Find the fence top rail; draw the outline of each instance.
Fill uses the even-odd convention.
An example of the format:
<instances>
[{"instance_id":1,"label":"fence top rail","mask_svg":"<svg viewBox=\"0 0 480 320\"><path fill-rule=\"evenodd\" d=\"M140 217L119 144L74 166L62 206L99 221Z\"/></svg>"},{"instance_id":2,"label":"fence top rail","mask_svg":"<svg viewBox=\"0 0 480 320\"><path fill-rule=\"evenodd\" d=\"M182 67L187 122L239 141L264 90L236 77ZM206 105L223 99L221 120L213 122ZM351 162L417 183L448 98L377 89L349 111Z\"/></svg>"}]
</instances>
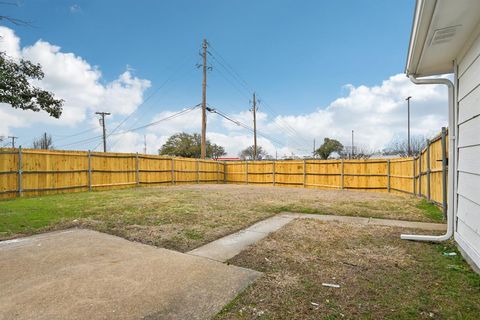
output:
<instances>
[{"instance_id":1,"label":"fence top rail","mask_svg":"<svg viewBox=\"0 0 480 320\"><path fill-rule=\"evenodd\" d=\"M157 155L150 155L140 154L139 153L138 158L143 159L159 160L170 161L172 160L172 157L168 157Z\"/></svg>"},{"instance_id":2,"label":"fence top rail","mask_svg":"<svg viewBox=\"0 0 480 320\"><path fill-rule=\"evenodd\" d=\"M306 164L338 164L342 163L342 162L341 158L340 160L335 159L327 160L308 159L307 159L306 162Z\"/></svg>"},{"instance_id":3,"label":"fence top rail","mask_svg":"<svg viewBox=\"0 0 480 320\"><path fill-rule=\"evenodd\" d=\"M408 157L406 158L393 158L389 159L390 161L390 163L394 163L409 162L415 160L413 157Z\"/></svg>"}]
</instances>

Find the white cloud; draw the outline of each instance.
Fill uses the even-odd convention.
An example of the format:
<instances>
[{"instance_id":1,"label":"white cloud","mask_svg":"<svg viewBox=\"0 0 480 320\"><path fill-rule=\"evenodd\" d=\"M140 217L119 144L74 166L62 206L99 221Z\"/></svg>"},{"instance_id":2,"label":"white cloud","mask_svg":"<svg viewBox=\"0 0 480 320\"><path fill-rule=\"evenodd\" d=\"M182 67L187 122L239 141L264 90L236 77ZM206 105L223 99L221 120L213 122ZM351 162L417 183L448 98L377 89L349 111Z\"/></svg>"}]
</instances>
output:
<instances>
[{"instance_id":1,"label":"white cloud","mask_svg":"<svg viewBox=\"0 0 480 320\"><path fill-rule=\"evenodd\" d=\"M414 85L404 74L397 74L384 81L381 85L372 87L362 86L355 87L351 85L345 86L349 90L346 97L338 98L325 108L305 115L298 115L280 116L275 119L280 124L286 123L298 133L300 137L296 137L296 145L302 144L306 149L314 138L321 141L326 137L335 138L348 145L350 144L351 130L355 130L355 139L357 143L375 149L380 149L389 143L395 135L405 136L407 125L407 107L405 97L411 96L411 129L413 135L431 135L439 132L441 127L447 124L447 94L445 89L440 85L422 86ZM282 131L271 121L266 129L269 133L279 135Z\"/></svg>"},{"instance_id":2,"label":"white cloud","mask_svg":"<svg viewBox=\"0 0 480 320\"><path fill-rule=\"evenodd\" d=\"M407 114L405 97L412 96L411 104L412 134L431 135L437 133L447 122L447 94L445 89L440 85L422 86L413 85L403 74L396 74L375 87L346 85L346 95L321 108L309 113L282 115L273 118L263 111L261 102L257 118L259 134L258 143L273 157L277 151L279 156L295 154L305 155L311 152L313 139L317 139L317 147L326 136L337 139L346 145L350 144L351 130L355 130L356 144L379 150L388 144L393 137L406 135ZM41 64L46 76L38 85L54 92L56 96L65 100L64 112L60 120L53 119L43 112L38 113L13 109L9 106L0 104L0 135L9 135L12 128L59 125L71 127L82 125L99 132L98 120L89 118L96 110L112 112L109 122L111 129L141 104L145 90L150 87L150 82L134 76L129 68L115 80L105 83L100 70L75 54L62 52L60 47L41 40L22 49L19 39L10 28L0 27L0 50L17 59L24 58ZM208 137L213 142L224 146L229 156L237 156L240 151L252 144L252 133L214 114L208 114ZM146 131L148 153L155 153L170 135L179 132L201 132L200 109L150 127ZM109 138L110 150L115 151L143 152L143 132L130 132L122 135L114 135ZM250 127L252 123L252 113L245 110L231 116ZM155 121L174 115L178 110L167 110L157 114L151 119L145 119L141 123ZM265 138L262 133L269 137L273 137L275 141Z\"/></svg>"},{"instance_id":3,"label":"white cloud","mask_svg":"<svg viewBox=\"0 0 480 320\"><path fill-rule=\"evenodd\" d=\"M10 28L0 27L0 50L17 59L23 58L40 64L45 75L43 79L34 83L39 86L54 93L56 98L64 99L63 113L60 119L51 118L44 112L35 113L31 111L15 110L4 104L0 104L2 114L8 114L12 121L0 124L0 134L7 134L11 128L32 126L40 123L44 125L58 125L72 127L84 121L87 116L99 110L111 112L115 115L126 115L133 111L142 103L144 91L150 86L150 82L133 76L130 70L126 71L115 80L102 85L102 75L99 69L75 54L62 52L60 47L51 44L45 41L40 40L30 46L20 48L20 40Z\"/></svg>"},{"instance_id":4,"label":"white cloud","mask_svg":"<svg viewBox=\"0 0 480 320\"><path fill-rule=\"evenodd\" d=\"M78 4L74 4L70 6L69 9L71 13L76 13L81 12L81 8Z\"/></svg>"},{"instance_id":5,"label":"white cloud","mask_svg":"<svg viewBox=\"0 0 480 320\"><path fill-rule=\"evenodd\" d=\"M411 94L411 129L413 135L433 135L439 132L441 127L447 125L447 94L445 89L439 85L423 86L414 85L404 74L397 74L374 87L346 85L347 95L335 100L325 108L301 115L282 115L272 118L262 111L257 112L257 126L259 131L258 142L273 157L277 151L279 157L293 154L300 155L310 154L313 147L313 139L316 139L317 147L322 143L324 137L336 138L346 145L350 145L351 137L351 130L355 130L355 143L375 150L382 149L395 137L406 136L407 118L407 108L405 98ZM252 132L222 118L220 123L209 114L209 128L216 123L222 124L220 128L213 126L215 130L208 130L207 137L213 142L224 146L229 156L235 157L243 149L253 144ZM200 109L152 128L150 132L159 136L163 142L170 135L181 131L192 132L200 132ZM248 110L231 115L231 117L251 127L252 115ZM155 116L157 120L173 114L177 111L165 111ZM274 141L263 137L262 133L268 137L273 137Z\"/></svg>"}]
</instances>

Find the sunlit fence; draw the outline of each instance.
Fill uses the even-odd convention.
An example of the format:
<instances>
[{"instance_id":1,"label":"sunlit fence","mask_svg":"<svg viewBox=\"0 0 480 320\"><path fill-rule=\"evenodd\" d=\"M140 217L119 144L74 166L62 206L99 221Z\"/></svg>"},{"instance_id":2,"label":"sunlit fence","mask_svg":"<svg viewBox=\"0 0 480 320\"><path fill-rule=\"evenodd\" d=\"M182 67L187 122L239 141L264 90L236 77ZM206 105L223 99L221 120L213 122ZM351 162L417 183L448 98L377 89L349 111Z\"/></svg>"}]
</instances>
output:
<instances>
[{"instance_id":1,"label":"sunlit fence","mask_svg":"<svg viewBox=\"0 0 480 320\"><path fill-rule=\"evenodd\" d=\"M386 192L400 192L422 196L442 206L446 198L447 148L446 131L430 141L419 157L357 160L318 160L314 159L275 161L243 161L227 162L136 154L38 150L32 149L0 149L0 197L6 198L64 192L88 191L151 185L164 185L194 183L211 183L244 184L311 188L356 190Z\"/></svg>"}]
</instances>

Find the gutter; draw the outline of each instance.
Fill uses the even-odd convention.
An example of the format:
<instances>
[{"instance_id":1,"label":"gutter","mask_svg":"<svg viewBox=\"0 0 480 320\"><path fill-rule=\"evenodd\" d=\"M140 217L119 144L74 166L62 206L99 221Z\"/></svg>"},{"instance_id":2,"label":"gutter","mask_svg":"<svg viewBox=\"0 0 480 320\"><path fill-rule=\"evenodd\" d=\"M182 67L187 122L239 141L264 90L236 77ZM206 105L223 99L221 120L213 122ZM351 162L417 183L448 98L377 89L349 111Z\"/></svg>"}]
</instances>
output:
<instances>
[{"instance_id":1,"label":"gutter","mask_svg":"<svg viewBox=\"0 0 480 320\"><path fill-rule=\"evenodd\" d=\"M447 230L445 234L439 236L429 235L422 235L402 234L401 239L407 240L424 241L439 242L448 240L454 235L454 213L455 191L455 184L454 180L455 174L455 156L456 140L455 117L454 85L450 80L443 78L439 78L419 79L412 75L409 75L410 80L415 84L419 85L428 84L439 84L446 85L448 89L448 105L449 119L448 123L449 139L448 188L447 195L448 193L447 206Z\"/></svg>"}]
</instances>

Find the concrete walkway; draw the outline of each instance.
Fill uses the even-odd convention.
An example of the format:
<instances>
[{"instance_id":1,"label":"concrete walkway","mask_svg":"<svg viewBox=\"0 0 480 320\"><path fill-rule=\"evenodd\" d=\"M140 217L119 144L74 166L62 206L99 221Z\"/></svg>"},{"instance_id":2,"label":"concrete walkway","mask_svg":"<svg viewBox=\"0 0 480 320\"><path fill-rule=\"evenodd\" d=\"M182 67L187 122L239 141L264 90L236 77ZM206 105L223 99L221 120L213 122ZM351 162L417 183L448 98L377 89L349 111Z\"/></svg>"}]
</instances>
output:
<instances>
[{"instance_id":1,"label":"concrete walkway","mask_svg":"<svg viewBox=\"0 0 480 320\"><path fill-rule=\"evenodd\" d=\"M188 254L211 259L217 261L224 262L238 254L247 247L266 237L270 233L276 231L297 217L290 215L277 215L261 221L247 228L209 243L203 246L188 252Z\"/></svg>"},{"instance_id":2,"label":"concrete walkway","mask_svg":"<svg viewBox=\"0 0 480 320\"><path fill-rule=\"evenodd\" d=\"M272 232L276 231L288 223L295 219L315 219L325 221L333 221L365 225L373 225L390 226L419 229L434 231L439 231L446 230L446 224L418 222L395 220L344 216L326 215L291 213L284 213L266 219L240 231L214 241L187 253L193 255L208 258L217 261L224 262L237 255L251 245L266 237Z\"/></svg>"},{"instance_id":3,"label":"concrete walkway","mask_svg":"<svg viewBox=\"0 0 480 320\"><path fill-rule=\"evenodd\" d=\"M203 319L209 319L261 274L256 271L224 264L207 259L133 242L117 237L89 230L74 229L0 242L0 319Z\"/></svg>"},{"instance_id":4,"label":"concrete walkway","mask_svg":"<svg viewBox=\"0 0 480 320\"><path fill-rule=\"evenodd\" d=\"M385 219L373 218L357 217L347 216L325 215L310 214L292 213L284 213L286 214L281 214L282 216L289 217L305 219L315 219L325 221L335 221L339 222L366 225L392 226L394 227L409 228L426 230L435 231L446 231L446 224L440 223L436 223L420 222L399 220Z\"/></svg>"}]
</instances>

